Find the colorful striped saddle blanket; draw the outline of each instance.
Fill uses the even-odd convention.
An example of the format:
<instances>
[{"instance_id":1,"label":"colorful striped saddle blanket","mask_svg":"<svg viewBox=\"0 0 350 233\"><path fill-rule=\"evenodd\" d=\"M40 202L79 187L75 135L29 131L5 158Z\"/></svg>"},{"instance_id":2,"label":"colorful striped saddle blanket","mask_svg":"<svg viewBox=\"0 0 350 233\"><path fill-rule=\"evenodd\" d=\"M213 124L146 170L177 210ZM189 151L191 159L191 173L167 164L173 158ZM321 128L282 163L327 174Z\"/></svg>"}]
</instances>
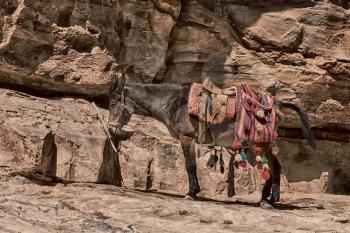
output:
<instances>
[{"instance_id":1,"label":"colorful striped saddle blanket","mask_svg":"<svg viewBox=\"0 0 350 233\"><path fill-rule=\"evenodd\" d=\"M269 96L260 92L256 92L246 84L236 87L236 114L235 137L235 142L241 142L243 146L244 144L249 145L260 143L272 143L278 135L277 136L276 119L276 115L275 110L276 104L274 100Z\"/></svg>"}]
</instances>

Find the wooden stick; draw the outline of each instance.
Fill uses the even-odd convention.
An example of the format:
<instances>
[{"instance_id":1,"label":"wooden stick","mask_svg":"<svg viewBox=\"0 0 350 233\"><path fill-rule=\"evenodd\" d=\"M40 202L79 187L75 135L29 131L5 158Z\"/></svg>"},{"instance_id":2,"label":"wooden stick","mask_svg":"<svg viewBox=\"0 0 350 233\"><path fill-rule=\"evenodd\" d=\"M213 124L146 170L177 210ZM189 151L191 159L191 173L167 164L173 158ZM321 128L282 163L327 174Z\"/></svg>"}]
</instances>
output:
<instances>
[{"instance_id":1,"label":"wooden stick","mask_svg":"<svg viewBox=\"0 0 350 233\"><path fill-rule=\"evenodd\" d=\"M103 118L94 102L92 102L92 104L96 111L101 124L106 134L110 141L112 147L114 151L115 152L117 153L118 151L114 144L112 139L112 135L110 133L108 125L104 122Z\"/></svg>"}]
</instances>

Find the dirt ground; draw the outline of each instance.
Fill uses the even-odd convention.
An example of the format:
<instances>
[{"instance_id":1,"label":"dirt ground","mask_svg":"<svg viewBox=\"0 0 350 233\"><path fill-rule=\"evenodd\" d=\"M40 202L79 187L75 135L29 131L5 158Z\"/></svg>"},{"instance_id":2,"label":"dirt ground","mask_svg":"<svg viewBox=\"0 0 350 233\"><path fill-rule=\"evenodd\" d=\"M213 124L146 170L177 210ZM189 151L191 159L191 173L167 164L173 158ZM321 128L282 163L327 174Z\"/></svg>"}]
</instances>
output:
<instances>
[{"instance_id":1,"label":"dirt ground","mask_svg":"<svg viewBox=\"0 0 350 233\"><path fill-rule=\"evenodd\" d=\"M0 177L0 232L31 232L35 233L48 232L150 232L187 232L260 232L350 232L350 197L341 195L319 194L284 194L281 203L272 210L263 210L258 206L259 194L236 197L229 202L202 199L197 201L184 200L181 196L129 190L113 186L84 183L75 183L66 185L60 184L53 186L43 186L36 184L21 176L11 177Z\"/></svg>"}]
</instances>

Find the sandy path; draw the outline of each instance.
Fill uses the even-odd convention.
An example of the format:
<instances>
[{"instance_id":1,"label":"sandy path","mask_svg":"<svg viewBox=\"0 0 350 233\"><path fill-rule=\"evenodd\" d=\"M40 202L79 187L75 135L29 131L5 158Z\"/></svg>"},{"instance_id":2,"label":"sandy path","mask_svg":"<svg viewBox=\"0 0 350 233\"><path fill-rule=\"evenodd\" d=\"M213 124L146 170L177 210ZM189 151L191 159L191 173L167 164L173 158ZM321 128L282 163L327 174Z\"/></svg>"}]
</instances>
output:
<instances>
[{"instance_id":1,"label":"sandy path","mask_svg":"<svg viewBox=\"0 0 350 233\"><path fill-rule=\"evenodd\" d=\"M112 186L91 184L70 184L66 186L60 184L51 187L36 185L21 177L10 178L2 177L0 181L0 232L101 232L200 232L204 233L223 232L350 232L350 196L315 194L283 194L283 202L275 210L263 210L256 205L259 196L253 195L235 198L238 202L227 203L214 201L189 201L175 196L127 190Z\"/></svg>"}]
</instances>

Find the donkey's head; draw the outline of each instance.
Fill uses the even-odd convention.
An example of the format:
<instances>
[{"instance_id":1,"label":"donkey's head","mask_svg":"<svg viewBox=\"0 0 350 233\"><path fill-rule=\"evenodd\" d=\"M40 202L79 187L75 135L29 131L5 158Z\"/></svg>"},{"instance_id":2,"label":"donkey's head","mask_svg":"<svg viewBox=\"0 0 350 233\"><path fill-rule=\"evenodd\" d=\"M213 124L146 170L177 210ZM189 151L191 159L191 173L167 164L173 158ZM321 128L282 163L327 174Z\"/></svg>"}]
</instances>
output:
<instances>
[{"instance_id":1,"label":"donkey's head","mask_svg":"<svg viewBox=\"0 0 350 233\"><path fill-rule=\"evenodd\" d=\"M125 87L126 77L124 73L122 74L118 74L114 75L114 76L109 89L110 102L109 103L109 118L108 122L110 127L110 132L116 136L123 137L128 137L124 131L122 130L123 126L127 124L131 118L132 112L128 107L126 103L127 91L124 87Z\"/></svg>"}]
</instances>

